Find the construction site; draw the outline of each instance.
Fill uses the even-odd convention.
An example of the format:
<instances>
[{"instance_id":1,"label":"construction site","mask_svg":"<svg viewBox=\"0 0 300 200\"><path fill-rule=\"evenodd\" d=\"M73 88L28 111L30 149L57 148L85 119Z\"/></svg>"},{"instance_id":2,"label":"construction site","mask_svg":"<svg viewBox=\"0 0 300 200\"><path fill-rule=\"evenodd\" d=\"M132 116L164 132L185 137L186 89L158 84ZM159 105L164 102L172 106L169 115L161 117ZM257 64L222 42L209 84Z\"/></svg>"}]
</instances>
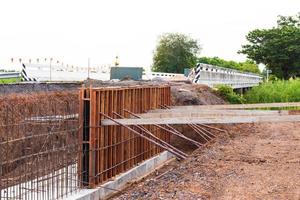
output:
<instances>
[{"instance_id":1,"label":"construction site","mask_svg":"<svg viewBox=\"0 0 300 200\"><path fill-rule=\"evenodd\" d=\"M136 81L128 80L116 82L87 80L83 82L65 83L23 83L0 86L0 199L48 200L53 199L127 199L300 199L300 103L238 104L229 104L214 90L205 85L192 83L188 81Z\"/></svg>"}]
</instances>

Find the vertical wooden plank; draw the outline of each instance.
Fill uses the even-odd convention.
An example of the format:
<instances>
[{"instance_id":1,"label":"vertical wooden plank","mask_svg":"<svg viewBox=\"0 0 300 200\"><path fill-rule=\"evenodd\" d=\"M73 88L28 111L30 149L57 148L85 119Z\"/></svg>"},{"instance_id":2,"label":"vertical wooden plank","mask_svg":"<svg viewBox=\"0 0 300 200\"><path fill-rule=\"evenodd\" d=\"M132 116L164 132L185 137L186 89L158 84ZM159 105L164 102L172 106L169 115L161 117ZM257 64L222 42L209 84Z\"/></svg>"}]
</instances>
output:
<instances>
[{"instance_id":1,"label":"vertical wooden plank","mask_svg":"<svg viewBox=\"0 0 300 200\"><path fill-rule=\"evenodd\" d=\"M103 149L105 145L104 131L104 127L102 126L101 125L99 137L100 137L100 146L101 150L100 151L100 164L99 162L100 168L99 166L100 170L99 173L101 173L100 178L100 185L103 181L104 183L104 177L103 173L105 166L104 161L105 163L104 154L104 149ZM104 112L105 104L105 92L103 91L99 91L100 93L100 112ZM105 119L104 118L101 114L101 119Z\"/></svg>"},{"instance_id":2,"label":"vertical wooden plank","mask_svg":"<svg viewBox=\"0 0 300 200\"><path fill-rule=\"evenodd\" d=\"M113 154L113 150L112 152L113 148L112 146L113 140L113 126L110 126L109 131L109 137L108 135L109 139L109 164L108 168L111 169L107 172L109 173L109 178L113 177L112 176L112 170ZM112 113L113 105L113 98L112 100L113 91L111 88L109 91L109 116L112 117L113 117Z\"/></svg>"},{"instance_id":3,"label":"vertical wooden plank","mask_svg":"<svg viewBox=\"0 0 300 200\"><path fill-rule=\"evenodd\" d=\"M151 108L151 99L152 97L151 93L152 91L150 87L148 87L147 90L147 109L150 110ZM151 153L150 149L152 148L152 142L151 144L148 140L147 143L146 155L146 159L148 159L150 157ZM148 127L147 125L148 130L152 131L151 130L151 125L149 125Z\"/></svg>"},{"instance_id":4,"label":"vertical wooden plank","mask_svg":"<svg viewBox=\"0 0 300 200\"><path fill-rule=\"evenodd\" d=\"M84 95L83 97L84 88L82 87L79 91L79 123L80 125L78 137L79 150L77 160L78 158L78 167L77 171L80 187L84 186L83 185L82 183L83 183L82 171L83 171L82 165L83 159L83 147L82 149L83 141L82 135L83 133L83 126L82 128L83 120L83 101Z\"/></svg>"},{"instance_id":5,"label":"vertical wooden plank","mask_svg":"<svg viewBox=\"0 0 300 200\"><path fill-rule=\"evenodd\" d=\"M104 131L104 156L105 162L104 160L105 165L104 170L106 172L102 173L104 174L104 181L106 181L108 177L108 174L106 170L108 169L108 159L109 161L108 154L108 148L107 150L108 144L108 133L109 135L108 131L109 127L105 126ZM105 102L104 110L105 114L108 114L109 104L108 105L109 99L109 93L106 89L105 91L105 99L104 104Z\"/></svg>"},{"instance_id":6,"label":"vertical wooden plank","mask_svg":"<svg viewBox=\"0 0 300 200\"><path fill-rule=\"evenodd\" d=\"M167 88L167 105L170 106L171 104L171 89L169 85ZM170 140L171 136L170 133L168 133L168 141L170 144Z\"/></svg>"},{"instance_id":7,"label":"vertical wooden plank","mask_svg":"<svg viewBox=\"0 0 300 200\"><path fill-rule=\"evenodd\" d=\"M120 156L121 154L120 162L124 163L120 165L121 167L120 171L122 172L126 169L125 168L126 163L122 162L126 159L125 158L125 154L126 154L124 147L125 146L124 142L126 138L125 133L126 135L124 128L122 127L120 128L121 142L121 151ZM120 100L121 104L120 112L122 116L125 116L125 111L122 109L125 109L125 93L126 89L122 89L121 92Z\"/></svg>"},{"instance_id":8,"label":"vertical wooden plank","mask_svg":"<svg viewBox=\"0 0 300 200\"><path fill-rule=\"evenodd\" d=\"M158 107L159 109L162 104L163 106L163 89L164 88L160 87L158 89L158 96L159 100ZM159 138L164 140L164 136L162 135L161 131L156 131L156 135L157 134ZM158 149L160 150L156 153L159 153L163 151L163 149L161 148ZM159 130L156 128L155 126L156 130Z\"/></svg>"},{"instance_id":9,"label":"vertical wooden plank","mask_svg":"<svg viewBox=\"0 0 300 200\"><path fill-rule=\"evenodd\" d=\"M91 87L90 89L90 151L89 156L89 179L90 187L93 188L95 187L95 148L95 93Z\"/></svg>"},{"instance_id":10,"label":"vertical wooden plank","mask_svg":"<svg viewBox=\"0 0 300 200\"><path fill-rule=\"evenodd\" d=\"M95 162L94 160L95 168L95 175L96 175L95 179L95 183L96 185L99 184L99 175L98 177L99 169L99 130L98 126L99 116L99 110L98 112L99 106L99 94L97 90L93 91L95 92L95 113L94 118L95 116L94 122L95 140Z\"/></svg>"},{"instance_id":11,"label":"vertical wooden plank","mask_svg":"<svg viewBox=\"0 0 300 200\"><path fill-rule=\"evenodd\" d=\"M117 164L116 160L117 162L117 145L116 147L117 141L117 137L116 130L117 126L113 126L113 142L112 146L113 154L113 161L112 163L114 168L113 169L112 175L114 176L116 175L116 171L117 167L116 164ZM113 104L113 112L117 112L117 97L116 99L117 95L117 90L113 90L112 98ZM117 116L113 115L115 119L115 117Z\"/></svg>"},{"instance_id":12,"label":"vertical wooden plank","mask_svg":"<svg viewBox=\"0 0 300 200\"><path fill-rule=\"evenodd\" d=\"M138 88L137 91L138 91L138 95L137 99L139 103L138 104L138 108L137 113L141 113L142 112L141 109L142 111L143 101L141 93L142 95L142 88ZM141 162L143 159L143 154L142 156L143 148L143 138L139 137L138 146L138 150L139 148L138 152L139 156L138 158L138 162Z\"/></svg>"},{"instance_id":13,"label":"vertical wooden plank","mask_svg":"<svg viewBox=\"0 0 300 200\"><path fill-rule=\"evenodd\" d=\"M128 130L126 128L125 130L125 134L123 135L127 136L125 138L126 141L125 146L125 161L126 159L125 166L125 170L129 169L130 163L129 159L131 154L130 149L130 143L131 135L130 135ZM127 106L125 106L127 110L130 110L130 103L129 99L130 101L129 94L129 89L126 89L125 91L125 95L124 104ZM130 114L126 113L126 117L130 116L128 115Z\"/></svg>"},{"instance_id":14,"label":"vertical wooden plank","mask_svg":"<svg viewBox=\"0 0 300 200\"><path fill-rule=\"evenodd\" d=\"M141 104L140 111L138 112L143 113L144 111L144 106L145 102L144 93L144 88L141 88L140 91L140 96ZM143 152L144 152L145 139L141 138L141 153L140 151L141 155L141 160L144 160L144 156Z\"/></svg>"},{"instance_id":15,"label":"vertical wooden plank","mask_svg":"<svg viewBox=\"0 0 300 200\"><path fill-rule=\"evenodd\" d=\"M119 147L118 143L119 139L117 132L119 126L115 126L114 131L114 163L113 161L114 165L114 176L118 174L118 171L119 167L117 163L118 163L118 157L119 157L118 153ZM118 110L119 112L118 95L119 95L118 90L115 90L114 93L114 106L115 106L113 111L117 113L119 113ZM118 119L118 117L114 115L116 119L117 117Z\"/></svg>"},{"instance_id":16,"label":"vertical wooden plank","mask_svg":"<svg viewBox=\"0 0 300 200\"><path fill-rule=\"evenodd\" d=\"M130 145L129 149L130 153L130 163L129 161L130 165L129 163L130 169L133 166L134 162L133 158L134 156L134 136L136 136L131 133L133 132L130 132ZM130 105L129 109L130 111L134 110L131 108L133 107L132 102L132 89L130 89L128 90L129 94L129 107Z\"/></svg>"},{"instance_id":17,"label":"vertical wooden plank","mask_svg":"<svg viewBox=\"0 0 300 200\"><path fill-rule=\"evenodd\" d=\"M116 129L116 165L118 165L116 169L116 174L119 174L121 170L120 171L121 167L119 164L121 161L121 153L122 155L121 148L121 143L120 145L121 139L121 135L122 135L120 131L120 126L117 126ZM121 114L121 109L120 111L121 105L120 99L121 95L121 90L118 90L116 93L116 100L117 104L116 102L117 107L116 108L116 112L119 114Z\"/></svg>"},{"instance_id":18,"label":"vertical wooden plank","mask_svg":"<svg viewBox=\"0 0 300 200\"><path fill-rule=\"evenodd\" d=\"M139 137L136 137L135 141L134 139L134 153L135 151L134 155L135 159L134 160L134 164L135 166L138 162L138 147ZM137 89L135 88L133 88L133 112L136 113L137 113L137 103L138 105L137 96ZM136 131L140 132L139 128L138 130L137 128Z\"/></svg>"}]
</instances>

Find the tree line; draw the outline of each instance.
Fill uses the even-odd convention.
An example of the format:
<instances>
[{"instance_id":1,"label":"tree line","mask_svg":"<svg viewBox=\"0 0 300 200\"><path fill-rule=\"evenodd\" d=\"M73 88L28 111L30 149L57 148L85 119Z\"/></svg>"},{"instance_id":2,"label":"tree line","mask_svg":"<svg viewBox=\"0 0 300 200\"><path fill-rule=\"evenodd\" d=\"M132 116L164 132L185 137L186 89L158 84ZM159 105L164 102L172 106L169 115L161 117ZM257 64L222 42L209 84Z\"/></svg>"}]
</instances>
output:
<instances>
[{"instance_id":1,"label":"tree line","mask_svg":"<svg viewBox=\"0 0 300 200\"><path fill-rule=\"evenodd\" d=\"M244 62L238 62L230 60L230 61L225 60L218 57L201 57L197 59L198 63L203 63L217 66L227 68L234 69L242 71L256 73L260 73L258 66L253 60L248 59Z\"/></svg>"},{"instance_id":2,"label":"tree line","mask_svg":"<svg viewBox=\"0 0 300 200\"><path fill-rule=\"evenodd\" d=\"M248 59L244 62L229 61L216 57L200 57L201 47L198 40L194 39L188 35L177 33L166 33L159 37L158 43L154 52L152 70L157 71L173 73L183 73L184 68L193 68L198 62L215 65L222 67L231 68L255 73L259 73L258 64L264 64L268 70L272 70L273 75L281 79L287 79L300 76L300 13L294 16L279 16L275 27L268 29L256 29L251 31L246 35L247 43L242 46L238 53L246 55Z\"/></svg>"}]
</instances>

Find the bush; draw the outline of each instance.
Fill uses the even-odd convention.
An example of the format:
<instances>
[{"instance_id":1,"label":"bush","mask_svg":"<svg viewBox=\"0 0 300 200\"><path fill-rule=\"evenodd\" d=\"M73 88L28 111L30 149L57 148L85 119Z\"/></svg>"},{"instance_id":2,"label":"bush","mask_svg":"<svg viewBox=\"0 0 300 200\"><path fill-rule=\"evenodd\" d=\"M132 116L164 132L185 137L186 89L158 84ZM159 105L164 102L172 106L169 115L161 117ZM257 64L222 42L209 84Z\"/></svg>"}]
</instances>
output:
<instances>
[{"instance_id":1,"label":"bush","mask_svg":"<svg viewBox=\"0 0 300 200\"><path fill-rule=\"evenodd\" d=\"M245 102L245 99L241 96L235 93L231 87L226 85L219 85L218 87L217 85L217 90L218 94L222 96L224 99L233 104L240 104Z\"/></svg>"},{"instance_id":2,"label":"bush","mask_svg":"<svg viewBox=\"0 0 300 200\"><path fill-rule=\"evenodd\" d=\"M258 86L253 88L243 96L245 97L247 103L262 103L283 102L299 102L300 100L300 79L291 79L287 81L285 80L281 80L266 82Z\"/></svg>"},{"instance_id":3,"label":"bush","mask_svg":"<svg viewBox=\"0 0 300 200\"><path fill-rule=\"evenodd\" d=\"M1 84L16 83L21 81L21 78L10 78L6 79L0 79L0 84Z\"/></svg>"}]
</instances>

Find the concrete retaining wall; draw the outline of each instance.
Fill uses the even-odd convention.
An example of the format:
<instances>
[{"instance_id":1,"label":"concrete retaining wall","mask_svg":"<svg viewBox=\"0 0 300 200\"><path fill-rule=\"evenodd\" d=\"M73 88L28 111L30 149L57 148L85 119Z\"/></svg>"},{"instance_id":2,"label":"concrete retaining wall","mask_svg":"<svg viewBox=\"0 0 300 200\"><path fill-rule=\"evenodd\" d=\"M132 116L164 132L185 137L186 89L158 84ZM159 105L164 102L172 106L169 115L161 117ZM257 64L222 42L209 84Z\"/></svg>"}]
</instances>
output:
<instances>
[{"instance_id":1,"label":"concrete retaining wall","mask_svg":"<svg viewBox=\"0 0 300 200\"><path fill-rule=\"evenodd\" d=\"M115 179L104 184L102 186L95 189L83 189L81 190L77 193L73 195L68 197L67 200L93 200L106 199L110 197L119 191L123 189L131 182L137 181L141 179L156 169L160 167L167 161L174 157L167 151L165 151L160 154L150 159L149 159L130 170L116 177Z\"/></svg>"}]
</instances>

